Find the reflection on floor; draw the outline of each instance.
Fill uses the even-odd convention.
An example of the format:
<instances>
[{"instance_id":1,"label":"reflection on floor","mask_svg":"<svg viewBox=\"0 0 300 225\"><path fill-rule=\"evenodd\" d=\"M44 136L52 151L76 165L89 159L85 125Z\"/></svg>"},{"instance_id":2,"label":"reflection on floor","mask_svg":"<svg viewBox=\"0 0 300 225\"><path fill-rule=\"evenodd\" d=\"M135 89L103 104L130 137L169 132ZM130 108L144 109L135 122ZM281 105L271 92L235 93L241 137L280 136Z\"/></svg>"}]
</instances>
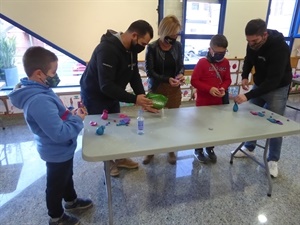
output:
<instances>
[{"instance_id":1,"label":"reflection on floor","mask_svg":"<svg viewBox=\"0 0 300 225\"><path fill-rule=\"evenodd\" d=\"M114 224L126 225L145 224L198 224L202 225L211 224L270 224L274 225L289 224L299 224L300 218L300 178L299 157L300 135L284 137L278 178L273 180L273 192L272 197L267 197L267 184L264 170L248 159L235 159L233 165L229 164L230 151L237 147L238 143L233 145L217 146L215 150L219 161L215 164L202 164L194 159L192 149L178 152L178 160L175 166L168 164L166 154L156 155L153 162L146 166L141 164L142 157L133 158L140 163L140 168L136 170L121 170L120 178L112 178ZM6 129L0 132L0 224L11 225L36 225L47 224L48 218L45 203L45 163L40 159L35 147L32 136L22 117L14 116L9 116L3 119ZM91 225L107 224L108 216L106 193L103 174L103 163L92 163L84 161L81 157L81 136L79 136L79 146L74 158L74 179L78 195L93 199L95 205L90 211L76 214L81 220L82 224ZM291 119L300 122L300 112L288 108L285 115ZM299 107L300 103L299 95L290 96L289 104ZM262 157L261 151L257 151L256 156Z\"/></svg>"}]
</instances>

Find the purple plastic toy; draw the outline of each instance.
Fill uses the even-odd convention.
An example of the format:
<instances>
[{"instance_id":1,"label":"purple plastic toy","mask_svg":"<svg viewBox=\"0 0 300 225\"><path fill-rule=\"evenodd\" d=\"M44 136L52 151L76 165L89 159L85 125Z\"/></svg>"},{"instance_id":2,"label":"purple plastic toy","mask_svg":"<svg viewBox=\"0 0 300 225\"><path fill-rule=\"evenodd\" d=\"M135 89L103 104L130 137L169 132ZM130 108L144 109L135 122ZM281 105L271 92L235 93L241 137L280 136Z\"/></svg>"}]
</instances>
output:
<instances>
[{"instance_id":1,"label":"purple plastic toy","mask_svg":"<svg viewBox=\"0 0 300 225\"><path fill-rule=\"evenodd\" d=\"M280 124L278 125L282 125L284 124L280 121L273 118L267 118L267 120L273 123Z\"/></svg>"},{"instance_id":2,"label":"purple plastic toy","mask_svg":"<svg viewBox=\"0 0 300 225\"><path fill-rule=\"evenodd\" d=\"M130 122L130 118L128 117L124 117L124 118L120 120L118 124L115 125L119 126L123 126L122 125L128 126L128 125Z\"/></svg>"}]
</instances>

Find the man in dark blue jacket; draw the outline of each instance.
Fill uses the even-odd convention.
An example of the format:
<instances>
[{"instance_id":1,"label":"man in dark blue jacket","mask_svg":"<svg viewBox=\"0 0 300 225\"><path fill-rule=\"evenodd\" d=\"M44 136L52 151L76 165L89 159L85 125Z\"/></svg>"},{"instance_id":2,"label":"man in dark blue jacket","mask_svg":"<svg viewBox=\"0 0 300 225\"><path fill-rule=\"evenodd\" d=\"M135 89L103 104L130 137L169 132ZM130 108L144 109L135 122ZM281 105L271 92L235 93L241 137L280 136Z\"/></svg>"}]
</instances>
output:
<instances>
[{"instance_id":1,"label":"man in dark blue jacket","mask_svg":"<svg viewBox=\"0 0 300 225\"><path fill-rule=\"evenodd\" d=\"M248 90L248 77L254 65L255 72L253 75L254 84L252 90L245 94L241 94L235 97L234 101L240 104L248 100L252 103L265 108L278 114L283 115L285 110L290 85L292 78L292 71L290 61L290 50L284 39L284 36L279 32L275 30L268 30L265 21L258 19L254 19L249 21L245 29L246 38L248 43L246 56L244 62L242 76L242 87L244 90ZM271 177L278 177L278 169L277 162L279 161L280 157L282 142L282 137L270 139L268 161ZM246 142L242 149L251 155L253 155L256 141L249 142ZM245 153L238 151L235 155L235 157L245 157Z\"/></svg>"},{"instance_id":2,"label":"man in dark blue jacket","mask_svg":"<svg viewBox=\"0 0 300 225\"><path fill-rule=\"evenodd\" d=\"M143 20L137 20L130 25L126 32L117 32L110 30L102 36L101 41L95 49L87 66L85 71L82 76L80 81L81 91L81 96L84 104L89 114L102 114L104 109L111 113L120 113L120 102L133 103L141 106L151 111L156 111L152 109L152 101L146 98L144 89L138 68L137 54L141 52L153 37L153 29L149 23ZM118 176L119 172L118 168L126 168L130 169L137 168L139 164L129 159L120 159L111 162L111 176ZM129 83L134 93L130 93L126 91L126 86Z\"/></svg>"}]
</instances>

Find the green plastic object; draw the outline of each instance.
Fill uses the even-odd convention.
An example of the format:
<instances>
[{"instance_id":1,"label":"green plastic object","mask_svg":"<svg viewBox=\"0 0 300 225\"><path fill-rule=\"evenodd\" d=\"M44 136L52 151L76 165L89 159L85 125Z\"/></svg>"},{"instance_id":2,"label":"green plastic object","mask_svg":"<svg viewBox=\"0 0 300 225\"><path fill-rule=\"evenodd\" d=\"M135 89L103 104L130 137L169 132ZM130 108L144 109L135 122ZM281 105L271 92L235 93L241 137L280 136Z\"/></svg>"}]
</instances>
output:
<instances>
[{"instance_id":1,"label":"green plastic object","mask_svg":"<svg viewBox=\"0 0 300 225\"><path fill-rule=\"evenodd\" d=\"M149 93L145 96L148 98L152 100L153 102L153 108L157 109L161 109L164 108L168 100L169 99L165 96L161 94Z\"/></svg>"}]
</instances>

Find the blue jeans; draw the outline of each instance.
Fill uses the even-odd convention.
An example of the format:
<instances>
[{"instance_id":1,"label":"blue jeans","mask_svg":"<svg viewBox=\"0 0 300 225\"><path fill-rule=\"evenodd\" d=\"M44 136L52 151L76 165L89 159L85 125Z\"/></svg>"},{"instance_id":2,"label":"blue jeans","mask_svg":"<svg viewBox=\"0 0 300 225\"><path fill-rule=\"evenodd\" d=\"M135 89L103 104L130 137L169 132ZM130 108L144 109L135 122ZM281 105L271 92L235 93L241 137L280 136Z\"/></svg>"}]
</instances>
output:
<instances>
[{"instance_id":1,"label":"blue jeans","mask_svg":"<svg viewBox=\"0 0 300 225\"><path fill-rule=\"evenodd\" d=\"M284 114L288 97L288 93L290 85L287 85L287 86L276 89L259 97L251 99L250 100L249 102L264 108L280 115ZM267 161L279 161L280 157L282 142L282 137L278 137L276 138L272 138L270 139L268 156ZM256 140L254 141L250 141L245 143L244 145L249 151L253 151L255 149L256 145ZM254 84L253 89L255 89L258 87Z\"/></svg>"}]
</instances>

